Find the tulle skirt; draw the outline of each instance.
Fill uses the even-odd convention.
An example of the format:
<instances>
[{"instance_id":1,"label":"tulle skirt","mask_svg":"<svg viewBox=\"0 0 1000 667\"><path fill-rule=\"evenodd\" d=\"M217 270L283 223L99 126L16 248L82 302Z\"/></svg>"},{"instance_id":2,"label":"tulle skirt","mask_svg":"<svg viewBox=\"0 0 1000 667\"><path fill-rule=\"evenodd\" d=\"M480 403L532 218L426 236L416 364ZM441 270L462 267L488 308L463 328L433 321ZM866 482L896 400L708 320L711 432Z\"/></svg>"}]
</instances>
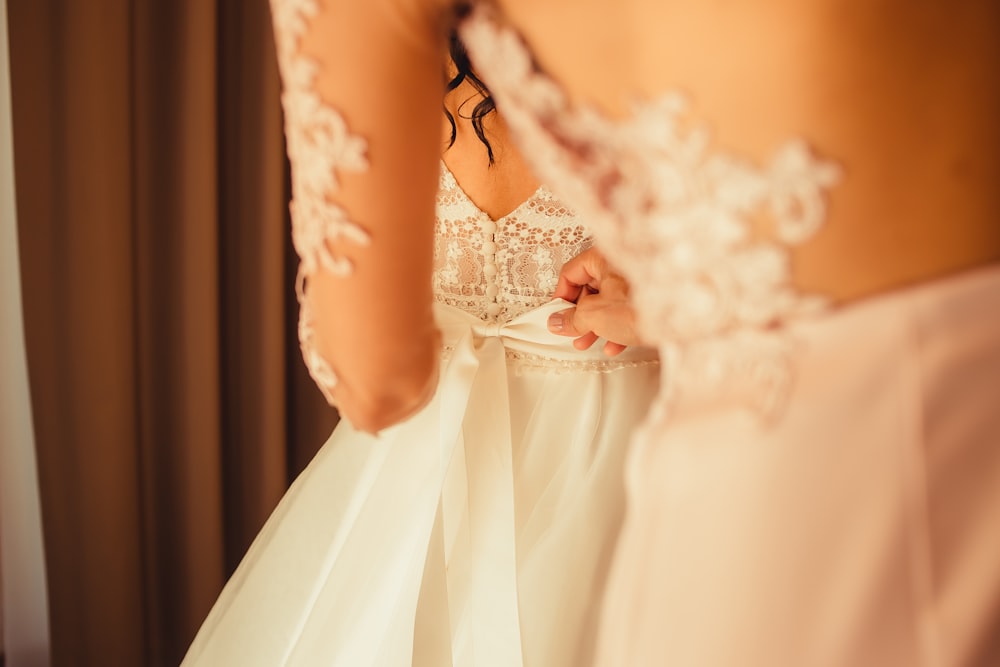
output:
<instances>
[{"instance_id":1,"label":"tulle skirt","mask_svg":"<svg viewBox=\"0 0 1000 667\"><path fill-rule=\"evenodd\" d=\"M623 464L631 429L642 419L657 388L658 369L653 352L637 348L609 361L597 350L582 352L544 330L548 314L568 306L555 301L503 325L488 325L457 309L439 305L437 314L446 345L439 387L434 400L417 415L373 438L342 423L281 501L220 596L184 660L186 667L369 666L421 666L572 667L590 662L603 588L624 509Z\"/></svg>"},{"instance_id":2,"label":"tulle skirt","mask_svg":"<svg viewBox=\"0 0 1000 667\"><path fill-rule=\"evenodd\" d=\"M790 328L798 347L794 388L779 420L769 423L734 405L678 407L662 422L645 425L627 466L628 508L603 614L599 665L604 667L672 665L697 667L1000 665L1000 267L994 266L866 300Z\"/></svg>"}]
</instances>

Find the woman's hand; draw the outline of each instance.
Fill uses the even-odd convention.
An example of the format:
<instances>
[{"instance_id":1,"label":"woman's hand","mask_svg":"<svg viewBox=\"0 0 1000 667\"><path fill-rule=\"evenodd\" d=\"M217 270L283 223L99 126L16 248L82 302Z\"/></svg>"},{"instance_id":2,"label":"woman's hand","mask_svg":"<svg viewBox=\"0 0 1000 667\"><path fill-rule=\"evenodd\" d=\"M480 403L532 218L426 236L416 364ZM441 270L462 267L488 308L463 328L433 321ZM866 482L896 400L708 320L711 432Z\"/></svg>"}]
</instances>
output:
<instances>
[{"instance_id":1,"label":"woman's hand","mask_svg":"<svg viewBox=\"0 0 1000 667\"><path fill-rule=\"evenodd\" d=\"M575 307L555 313L548 318L548 330L555 334L575 337L573 344L579 350L589 349L600 337L606 340L603 350L607 356L615 356L631 345L641 345L635 326L635 314L629 302L629 285L623 277L612 269L605 258L594 248L590 248L563 265L553 298L561 298L576 303Z\"/></svg>"}]
</instances>

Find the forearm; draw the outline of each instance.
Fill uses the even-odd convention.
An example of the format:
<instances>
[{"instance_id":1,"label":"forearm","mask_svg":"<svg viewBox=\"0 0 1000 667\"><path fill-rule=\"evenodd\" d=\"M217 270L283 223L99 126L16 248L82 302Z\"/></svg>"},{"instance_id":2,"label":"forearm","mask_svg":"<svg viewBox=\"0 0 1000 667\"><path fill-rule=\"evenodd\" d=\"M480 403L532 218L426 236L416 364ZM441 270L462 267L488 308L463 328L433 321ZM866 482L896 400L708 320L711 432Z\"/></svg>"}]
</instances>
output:
<instances>
[{"instance_id":1,"label":"forearm","mask_svg":"<svg viewBox=\"0 0 1000 667\"><path fill-rule=\"evenodd\" d=\"M297 289L301 305L300 340L307 367L328 400L361 429L375 432L410 415L428 400L436 383L438 338L434 323L430 288L435 194L438 178L440 104L442 93L438 15L415 0L374 0L362 4L345 0L326 0L314 6L279 0L272 0L284 90L283 94L293 189L293 239L301 260Z\"/></svg>"}]
</instances>

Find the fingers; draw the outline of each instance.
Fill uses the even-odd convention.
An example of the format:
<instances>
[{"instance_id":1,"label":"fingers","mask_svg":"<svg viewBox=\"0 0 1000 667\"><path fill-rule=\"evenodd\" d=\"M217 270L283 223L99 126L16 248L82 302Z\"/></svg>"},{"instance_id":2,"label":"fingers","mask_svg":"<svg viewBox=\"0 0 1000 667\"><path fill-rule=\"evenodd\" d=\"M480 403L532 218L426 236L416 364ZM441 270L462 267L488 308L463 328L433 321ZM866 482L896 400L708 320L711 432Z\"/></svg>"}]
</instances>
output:
<instances>
[{"instance_id":1,"label":"fingers","mask_svg":"<svg viewBox=\"0 0 1000 667\"><path fill-rule=\"evenodd\" d=\"M603 348L603 353L609 357L617 356L627 349L626 345L607 340Z\"/></svg>"},{"instance_id":2,"label":"fingers","mask_svg":"<svg viewBox=\"0 0 1000 667\"><path fill-rule=\"evenodd\" d=\"M629 302L629 286L626 280L612 270L602 255L592 247L563 265L554 296L576 303L576 307L554 313L549 318L548 325L549 331L555 334L574 337L573 346L579 350L589 349L600 338L604 338L603 352L608 356L617 356L629 346L639 344L634 325L634 313Z\"/></svg>"},{"instance_id":3,"label":"fingers","mask_svg":"<svg viewBox=\"0 0 1000 667\"><path fill-rule=\"evenodd\" d=\"M601 338L596 332L589 330L579 316L581 312L580 308L570 308L550 315L548 321L548 328L550 332L558 335L575 337L572 343L573 347L582 351L590 348ZM627 349L627 345L609 340L603 345L603 353L608 357L616 356Z\"/></svg>"},{"instance_id":4,"label":"fingers","mask_svg":"<svg viewBox=\"0 0 1000 667\"><path fill-rule=\"evenodd\" d=\"M598 291L605 276L608 272L607 262L595 248L591 248L581 253L563 265L554 294L554 298L561 298L575 303L585 287L589 287L592 291Z\"/></svg>"},{"instance_id":5,"label":"fingers","mask_svg":"<svg viewBox=\"0 0 1000 667\"><path fill-rule=\"evenodd\" d=\"M616 285L616 279L612 277L604 282L606 290L598 293L590 293L589 288L583 288L575 307L551 314L548 321L548 330L555 334L577 338L575 346L579 349L589 348L599 336L612 343L611 347L605 346L605 352L611 356L618 354L627 346L640 344L635 328L635 315L627 298L627 285L619 279L620 285Z\"/></svg>"},{"instance_id":6,"label":"fingers","mask_svg":"<svg viewBox=\"0 0 1000 667\"><path fill-rule=\"evenodd\" d=\"M578 350L585 350L590 348L600 337L594 332L589 332L575 339L572 344Z\"/></svg>"},{"instance_id":7,"label":"fingers","mask_svg":"<svg viewBox=\"0 0 1000 667\"><path fill-rule=\"evenodd\" d=\"M589 329L578 329L576 322L577 308L569 308L550 315L547 322L548 329L551 333L566 336L580 337L590 332Z\"/></svg>"}]
</instances>

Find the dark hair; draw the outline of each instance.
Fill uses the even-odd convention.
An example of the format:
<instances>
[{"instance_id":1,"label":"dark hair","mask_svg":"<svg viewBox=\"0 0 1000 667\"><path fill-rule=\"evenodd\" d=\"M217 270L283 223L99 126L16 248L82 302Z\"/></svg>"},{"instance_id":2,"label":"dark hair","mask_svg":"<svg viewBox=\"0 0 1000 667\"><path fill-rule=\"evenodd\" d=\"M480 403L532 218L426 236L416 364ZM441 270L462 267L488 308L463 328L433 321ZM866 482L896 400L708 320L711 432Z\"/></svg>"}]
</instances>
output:
<instances>
[{"instance_id":1,"label":"dark hair","mask_svg":"<svg viewBox=\"0 0 1000 667\"><path fill-rule=\"evenodd\" d=\"M465 103L459 106L458 112L460 117L469 119L478 138L486 147L490 166L494 165L494 154L490 143L485 134L483 123L485 117L496 110L496 106L488 88L475 73L465 48L458 36L457 32L453 30L449 38L449 48L450 56L457 70L457 74L446 83L446 93L453 91L464 81L468 81L483 97L473 109L470 116L462 116L461 112ZM451 134L448 149L456 142L457 128L454 116L445 107L444 112L448 119L451 126Z\"/></svg>"}]
</instances>

